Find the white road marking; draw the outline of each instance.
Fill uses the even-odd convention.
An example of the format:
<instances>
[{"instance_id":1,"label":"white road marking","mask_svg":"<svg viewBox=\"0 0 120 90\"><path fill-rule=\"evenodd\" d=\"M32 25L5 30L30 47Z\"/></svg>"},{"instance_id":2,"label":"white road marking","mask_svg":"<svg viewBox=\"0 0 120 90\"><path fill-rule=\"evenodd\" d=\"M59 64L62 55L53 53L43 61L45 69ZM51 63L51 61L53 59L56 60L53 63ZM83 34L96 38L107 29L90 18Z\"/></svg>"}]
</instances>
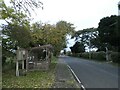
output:
<instances>
[{"instance_id":1,"label":"white road marking","mask_svg":"<svg viewBox=\"0 0 120 90\"><path fill-rule=\"evenodd\" d=\"M85 90L86 90L84 86L83 86L81 82L72 69L68 64L67 66L70 70L76 79L79 84L80 84L82 89Z\"/></svg>"}]
</instances>

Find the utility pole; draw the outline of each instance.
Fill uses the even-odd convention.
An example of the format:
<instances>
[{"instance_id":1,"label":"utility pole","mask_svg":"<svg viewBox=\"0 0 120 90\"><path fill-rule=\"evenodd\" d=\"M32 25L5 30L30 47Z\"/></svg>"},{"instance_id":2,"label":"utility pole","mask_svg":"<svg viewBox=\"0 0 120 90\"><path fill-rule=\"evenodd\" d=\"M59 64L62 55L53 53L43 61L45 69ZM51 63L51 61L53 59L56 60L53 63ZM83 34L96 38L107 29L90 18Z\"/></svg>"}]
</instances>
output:
<instances>
[{"instance_id":1,"label":"utility pole","mask_svg":"<svg viewBox=\"0 0 120 90\"><path fill-rule=\"evenodd\" d=\"M109 48L105 47L106 49L106 61L108 61L109 60L108 49Z\"/></svg>"},{"instance_id":2,"label":"utility pole","mask_svg":"<svg viewBox=\"0 0 120 90\"><path fill-rule=\"evenodd\" d=\"M91 35L92 37L91 33L90 31L90 33L89 44L89 59L91 59L91 40L90 42L91 39Z\"/></svg>"}]
</instances>

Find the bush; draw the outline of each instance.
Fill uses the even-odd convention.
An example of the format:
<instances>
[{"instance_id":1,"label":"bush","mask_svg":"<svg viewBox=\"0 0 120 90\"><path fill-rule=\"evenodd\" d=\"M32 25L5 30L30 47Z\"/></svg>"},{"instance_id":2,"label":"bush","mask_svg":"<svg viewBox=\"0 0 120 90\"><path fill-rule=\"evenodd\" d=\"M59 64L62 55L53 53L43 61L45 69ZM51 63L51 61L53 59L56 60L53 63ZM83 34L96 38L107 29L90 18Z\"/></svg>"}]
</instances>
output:
<instances>
[{"instance_id":1,"label":"bush","mask_svg":"<svg viewBox=\"0 0 120 90\"><path fill-rule=\"evenodd\" d=\"M81 53L74 53L70 55L69 56L77 57L81 57Z\"/></svg>"},{"instance_id":2,"label":"bush","mask_svg":"<svg viewBox=\"0 0 120 90\"><path fill-rule=\"evenodd\" d=\"M112 61L116 63L120 63L120 53L118 52L113 52L112 51L111 56Z\"/></svg>"},{"instance_id":3,"label":"bush","mask_svg":"<svg viewBox=\"0 0 120 90\"><path fill-rule=\"evenodd\" d=\"M106 53L103 51L99 51L101 52L91 52L91 59L95 60L104 61L106 60ZM113 52L109 51L108 53L109 57L109 61L115 62L116 63L120 63L120 53L118 52ZM86 52L82 53L72 54L71 56L84 58L87 59L89 59L89 52Z\"/></svg>"},{"instance_id":4,"label":"bush","mask_svg":"<svg viewBox=\"0 0 120 90\"><path fill-rule=\"evenodd\" d=\"M105 52L101 51L102 52L92 52L90 53L91 55L91 59L104 61L105 59L106 61L106 56ZM73 56L80 57L84 58L89 59L89 53L90 52L85 52L80 54L76 54Z\"/></svg>"},{"instance_id":5,"label":"bush","mask_svg":"<svg viewBox=\"0 0 120 90\"><path fill-rule=\"evenodd\" d=\"M15 69L15 63L14 58L10 57L6 58L6 59L3 66L2 65L2 70L3 72L8 71L12 69Z\"/></svg>"},{"instance_id":6,"label":"bush","mask_svg":"<svg viewBox=\"0 0 120 90\"><path fill-rule=\"evenodd\" d=\"M106 60L106 55L104 51L99 51L101 52L92 52L91 55L91 59L101 60L102 61Z\"/></svg>"},{"instance_id":7,"label":"bush","mask_svg":"<svg viewBox=\"0 0 120 90\"><path fill-rule=\"evenodd\" d=\"M88 59L89 57L89 53L87 52L85 52L81 54L81 57L84 58Z\"/></svg>"},{"instance_id":8,"label":"bush","mask_svg":"<svg viewBox=\"0 0 120 90\"><path fill-rule=\"evenodd\" d=\"M71 51L68 51L66 54L66 55L71 56L72 55Z\"/></svg>"}]
</instances>

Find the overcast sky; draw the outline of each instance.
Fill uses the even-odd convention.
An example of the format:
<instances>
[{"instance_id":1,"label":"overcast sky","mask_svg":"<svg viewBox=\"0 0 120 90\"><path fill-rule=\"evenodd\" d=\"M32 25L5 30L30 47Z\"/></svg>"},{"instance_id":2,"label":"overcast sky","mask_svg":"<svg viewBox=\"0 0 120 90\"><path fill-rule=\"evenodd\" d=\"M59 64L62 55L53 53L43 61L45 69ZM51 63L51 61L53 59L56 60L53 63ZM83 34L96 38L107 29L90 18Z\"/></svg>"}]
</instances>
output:
<instances>
[{"instance_id":1,"label":"overcast sky","mask_svg":"<svg viewBox=\"0 0 120 90\"><path fill-rule=\"evenodd\" d=\"M101 18L102 19L104 17L114 15L118 15L118 10L117 5L120 0L39 0L43 2L44 9L42 10L40 9L36 10L37 15L33 14L33 16L35 19L35 21L41 20L43 22L54 24L60 20L63 20L73 23L76 28L76 30L80 30L93 27L98 27L98 24Z\"/></svg>"}]
</instances>

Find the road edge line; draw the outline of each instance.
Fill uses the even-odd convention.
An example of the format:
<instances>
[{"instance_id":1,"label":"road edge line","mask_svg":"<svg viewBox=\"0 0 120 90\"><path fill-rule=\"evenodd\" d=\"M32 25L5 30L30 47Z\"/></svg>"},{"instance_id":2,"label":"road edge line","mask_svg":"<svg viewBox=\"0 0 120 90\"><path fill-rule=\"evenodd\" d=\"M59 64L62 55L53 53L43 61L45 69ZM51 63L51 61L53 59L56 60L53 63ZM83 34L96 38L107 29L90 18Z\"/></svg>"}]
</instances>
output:
<instances>
[{"instance_id":1,"label":"road edge line","mask_svg":"<svg viewBox=\"0 0 120 90\"><path fill-rule=\"evenodd\" d=\"M80 84L82 89L85 90L87 90L85 88L77 76L69 65L66 66L70 69L70 70L79 84Z\"/></svg>"}]
</instances>

